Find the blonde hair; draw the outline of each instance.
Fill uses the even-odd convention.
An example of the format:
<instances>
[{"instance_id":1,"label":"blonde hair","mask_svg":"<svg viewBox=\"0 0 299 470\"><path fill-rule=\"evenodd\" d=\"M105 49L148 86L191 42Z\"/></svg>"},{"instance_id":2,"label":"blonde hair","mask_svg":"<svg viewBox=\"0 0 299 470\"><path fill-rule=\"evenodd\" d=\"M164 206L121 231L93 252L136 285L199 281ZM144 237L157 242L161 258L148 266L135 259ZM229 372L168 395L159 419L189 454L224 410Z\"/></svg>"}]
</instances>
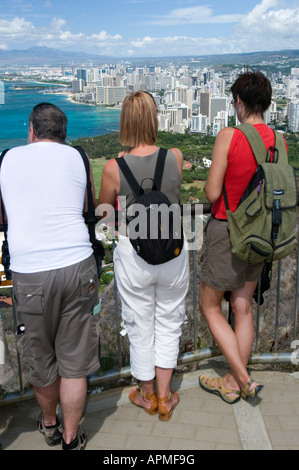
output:
<instances>
[{"instance_id":1,"label":"blonde hair","mask_svg":"<svg viewBox=\"0 0 299 470\"><path fill-rule=\"evenodd\" d=\"M120 134L119 139L122 145L132 148L138 147L140 145L154 145L157 139L158 128L157 107L153 97L147 92L138 91L130 94L125 99L122 107L122 111L120 121Z\"/></svg>"}]
</instances>

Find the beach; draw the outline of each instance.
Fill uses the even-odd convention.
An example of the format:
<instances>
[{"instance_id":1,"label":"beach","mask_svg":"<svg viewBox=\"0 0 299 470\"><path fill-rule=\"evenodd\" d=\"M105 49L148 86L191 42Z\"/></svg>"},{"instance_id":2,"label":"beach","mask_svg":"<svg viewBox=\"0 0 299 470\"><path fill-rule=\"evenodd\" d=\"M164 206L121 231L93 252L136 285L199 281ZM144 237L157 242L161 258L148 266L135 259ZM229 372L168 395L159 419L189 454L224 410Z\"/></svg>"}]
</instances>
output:
<instances>
[{"instance_id":1,"label":"beach","mask_svg":"<svg viewBox=\"0 0 299 470\"><path fill-rule=\"evenodd\" d=\"M83 137L91 137L111 133L119 130L120 108L107 108L85 103L79 103L71 98L73 94L71 90L64 89L64 86L46 83L7 81L5 82L5 100L4 104L0 105L0 126L1 130L0 139L0 152L4 149L27 144L28 120L32 107L41 102L50 102L61 108L67 116L68 120L67 130L68 140L74 140Z\"/></svg>"}]
</instances>

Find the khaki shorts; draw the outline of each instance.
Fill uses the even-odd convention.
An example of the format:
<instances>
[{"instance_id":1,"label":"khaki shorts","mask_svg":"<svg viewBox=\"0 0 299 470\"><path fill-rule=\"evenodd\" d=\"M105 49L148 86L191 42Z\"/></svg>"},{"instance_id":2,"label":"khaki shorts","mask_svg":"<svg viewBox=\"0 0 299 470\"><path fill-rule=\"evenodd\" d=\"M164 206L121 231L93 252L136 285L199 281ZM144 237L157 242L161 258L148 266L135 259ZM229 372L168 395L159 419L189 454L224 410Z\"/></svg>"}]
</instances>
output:
<instances>
[{"instance_id":1,"label":"khaki shorts","mask_svg":"<svg viewBox=\"0 0 299 470\"><path fill-rule=\"evenodd\" d=\"M220 291L233 291L242 288L246 281L258 281L264 265L264 263L249 265L245 262L240 260L231 253L230 244L230 240L226 221L218 220L211 217L206 230L201 258L201 269L200 280Z\"/></svg>"},{"instance_id":2,"label":"khaki shorts","mask_svg":"<svg viewBox=\"0 0 299 470\"><path fill-rule=\"evenodd\" d=\"M98 277L94 255L79 263L65 268L43 272L29 274L13 273L14 303L19 324L24 322L25 328L25 334L17 337L18 348L30 365L30 384L39 387L44 387L54 382L58 376L66 378L80 378L92 374L99 368L98 353L98 337L93 309L98 302Z\"/></svg>"}]
</instances>

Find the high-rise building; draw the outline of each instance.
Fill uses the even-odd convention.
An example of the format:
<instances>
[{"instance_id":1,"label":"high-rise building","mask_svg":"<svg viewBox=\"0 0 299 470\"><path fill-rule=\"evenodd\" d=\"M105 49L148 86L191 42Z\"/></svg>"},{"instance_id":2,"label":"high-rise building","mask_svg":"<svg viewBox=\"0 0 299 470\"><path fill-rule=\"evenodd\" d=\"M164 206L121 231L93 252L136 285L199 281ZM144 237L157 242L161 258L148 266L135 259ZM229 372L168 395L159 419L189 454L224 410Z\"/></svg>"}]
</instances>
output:
<instances>
[{"instance_id":1,"label":"high-rise building","mask_svg":"<svg viewBox=\"0 0 299 470\"><path fill-rule=\"evenodd\" d=\"M200 95L200 112L201 114L207 116L209 119L210 115L210 93L208 92L201 92Z\"/></svg>"},{"instance_id":2,"label":"high-rise building","mask_svg":"<svg viewBox=\"0 0 299 470\"><path fill-rule=\"evenodd\" d=\"M290 103L289 112L289 128L294 132L299 132L299 100L295 100Z\"/></svg>"},{"instance_id":3,"label":"high-rise building","mask_svg":"<svg viewBox=\"0 0 299 470\"><path fill-rule=\"evenodd\" d=\"M223 111L218 111L217 116L213 118L212 125L212 131L214 136L216 136L219 132L221 130L228 126L228 115L227 111L221 110Z\"/></svg>"},{"instance_id":4,"label":"high-rise building","mask_svg":"<svg viewBox=\"0 0 299 470\"><path fill-rule=\"evenodd\" d=\"M191 121L191 132L196 133L206 133L207 129L207 125L208 125L207 121L207 117L201 114L194 116L192 116Z\"/></svg>"},{"instance_id":5,"label":"high-rise building","mask_svg":"<svg viewBox=\"0 0 299 470\"><path fill-rule=\"evenodd\" d=\"M84 69L77 69L77 74L76 72L77 80L83 79L86 83L87 79L86 70Z\"/></svg>"},{"instance_id":6,"label":"high-rise building","mask_svg":"<svg viewBox=\"0 0 299 470\"><path fill-rule=\"evenodd\" d=\"M214 119L215 119L220 111L227 111L228 103L228 99L225 97L223 97L216 96L211 98L210 103L210 123L213 124ZM202 108L201 111L202 113Z\"/></svg>"},{"instance_id":7,"label":"high-rise building","mask_svg":"<svg viewBox=\"0 0 299 470\"><path fill-rule=\"evenodd\" d=\"M77 79L72 81L72 91L75 93L79 93L83 92L84 84L85 86L85 81L81 79Z\"/></svg>"},{"instance_id":8,"label":"high-rise building","mask_svg":"<svg viewBox=\"0 0 299 470\"><path fill-rule=\"evenodd\" d=\"M106 106L112 105L123 102L127 93L127 91L126 87L108 87L100 86L96 88L96 100L97 104L103 105Z\"/></svg>"},{"instance_id":9,"label":"high-rise building","mask_svg":"<svg viewBox=\"0 0 299 470\"><path fill-rule=\"evenodd\" d=\"M188 117L191 117L192 111L192 99L193 91L186 86L180 85L182 86L177 86L175 89L175 94L174 101L180 103L185 104L188 108Z\"/></svg>"}]
</instances>

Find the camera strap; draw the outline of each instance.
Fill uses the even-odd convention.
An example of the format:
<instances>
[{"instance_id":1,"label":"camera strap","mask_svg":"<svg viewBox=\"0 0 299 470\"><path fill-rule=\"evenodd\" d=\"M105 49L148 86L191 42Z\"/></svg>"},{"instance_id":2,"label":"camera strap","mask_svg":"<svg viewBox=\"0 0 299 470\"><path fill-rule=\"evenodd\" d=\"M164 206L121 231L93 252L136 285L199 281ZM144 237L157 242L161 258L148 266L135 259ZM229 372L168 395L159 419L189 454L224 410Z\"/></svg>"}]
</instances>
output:
<instances>
[{"instance_id":1,"label":"camera strap","mask_svg":"<svg viewBox=\"0 0 299 470\"><path fill-rule=\"evenodd\" d=\"M95 225L97 221L95 214L95 212L91 188L90 171L89 161L87 156L83 148L79 146L73 146L80 154L83 160L85 166L87 178L87 198L88 206L87 217L85 217L88 227L90 238L92 245L96 239L95 232Z\"/></svg>"},{"instance_id":2,"label":"camera strap","mask_svg":"<svg viewBox=\"0 0 299 470\"><path fill-rule=\"evenodd\" d=\"M1 190L0 189L1 205L2 225L5 239L7 242L7 224L5 221L5 213L2 196L1 194ZM1 153L0 160L0 169L5 155L9 150L10 149L6 149Z\"/></svg>"}]
</instances>

